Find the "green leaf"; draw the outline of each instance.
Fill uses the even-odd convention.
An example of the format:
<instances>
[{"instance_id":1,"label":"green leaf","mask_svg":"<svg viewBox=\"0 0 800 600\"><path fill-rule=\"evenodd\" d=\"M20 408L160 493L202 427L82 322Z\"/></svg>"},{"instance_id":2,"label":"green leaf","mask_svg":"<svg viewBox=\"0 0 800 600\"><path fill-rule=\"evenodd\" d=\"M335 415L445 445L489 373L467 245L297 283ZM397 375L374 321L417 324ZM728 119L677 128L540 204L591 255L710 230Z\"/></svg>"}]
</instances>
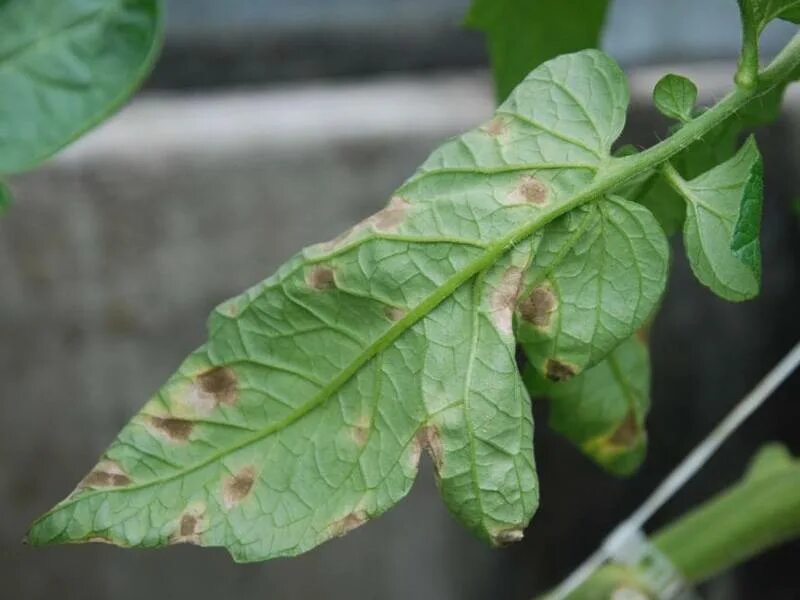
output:
<instances>
[{"instance_id":1,"label":"green leaf","mask_svg":"<svg viewBox=\"0 0 800 600\"><path fill-rule=\"evenodd\" d=\"M763 181L762 162L754 139L750 138L733 158L706 173L688 181L684 179L673 169L668 169L668 179L678 193L687 201L687 216L684 229L684 242L691 266L698 279L720 296L731 301L746 300L757 295L760 287L761 263L759 237L763 196Z\"/></svg>"},{"instance_id":2,"label":"green leaf","mask_svg":"<svg viewBox=\"0 0 800 600\"><path fill-rule=\"evenodd\" d=\"M776 19L783 19L795 23L800 23L800 0L739 0L740 10L746 27L752 25L759 36L769 23Z\"/></svg>"},{"instance_id":3,"label":"green leaf","mask_svg":"<svg viewBox=\"0 0 800 600\"><path fill-rule=\"evenodd\" d=\"M637 469L645 457L647 437L644 425L650 402L650 369L649 354L645 342L635 334L616 348L600 363L570 381L554 383L544 381L529 369L526 373L525 380L531 395L542 395L550 398L550 426L571 441L596 462L614 474L629 475Z\"/></svg>"},{"instance_id":4,"label":"green leaf","mask_svg":"<svg viewBox=\"0 0 800 600\"><path fill-rule=\"evenodd\" d=\"M161 12L158 0L6 0L0 3L0 142L0 173L16 172L31 168L102 121L128 98L151 68L158 49L161 30Z\"/></svg>"},{"instance_id":5,"label":"green leaf","mask_svg":"<svg viewBox=\"0 0 800 600\"><path fill-rule=\"evenodd\" d=\"M598 46L610 0L474 0L466 20L468 26L481 31L487 36L487 42L495 80L497 97L502 102L513 89L531 70L547 60L562 54Z\"/></svg>"},{"instance_id":6,"label":"green leaf","mask_svg":"<svg viewBox=\"0 0 800 600\"><path fill-rule=\"evenodd\" d=\"M691 120L694 107L697 100L698 90L695 84L690 80L680 75L668 74L661 79L654 88L653 99L658 110L667 117L683 122Z\"/></svg>"},{"instance_id":7,"label":"green leaf","mask_svg":"<svg viewBox=\"0 0 800 600\"><path fill-rule=\"evenodd\" d=\"M669 248L663 231L651 213L640 205L615 196L572 211L546 227L535 248L535 260L526 277L526 283L517 312L518 338L531 364L542 374L553 380L568 379L600 361L619 344L628 338L648 320L659 302L665 286L669 260Z\"/></svg>"},{"instance_id":8,"label":"green leaf","mask_svg":"<svg viewBox=\"0 0 800 600\"><path fill-rule=\"evenodd\" d=\"M10 191L3 181L0 181L0 217L2 217L7 211L12 201L12 197Z\"/></svg>"},{"instance_id":9,"label":"green leaf","mask_svg":"<svg viewBox=\"0 0 800 600\"><path fill-rule=\"evenodd\" d=\"M155 547L181 542L227 547L237 561L252 561L301 553L386 511L411 488L422 449L433 457L442 496L452 512L474 533L496 545L519 540L538 503L529 399L516 366L513 315L521 284L530 263L537 233L550 222L613 186L620 176L609 151L623 127L628 98L624 76L615 62L596 50L556 58L530 74L489 123L441 146L396 193L386 208L333 241L306 248L265 281L219 307L209 320L209 338L129 423L74 493L34 523L28 538L34 544L99 540L125 546ZM595 212L611 215L611 223L639 236L640 207L628 208L623 201L607 200ZM613 261L631 265L630 246L620 245Z\"/></svg>"}]
</instances>

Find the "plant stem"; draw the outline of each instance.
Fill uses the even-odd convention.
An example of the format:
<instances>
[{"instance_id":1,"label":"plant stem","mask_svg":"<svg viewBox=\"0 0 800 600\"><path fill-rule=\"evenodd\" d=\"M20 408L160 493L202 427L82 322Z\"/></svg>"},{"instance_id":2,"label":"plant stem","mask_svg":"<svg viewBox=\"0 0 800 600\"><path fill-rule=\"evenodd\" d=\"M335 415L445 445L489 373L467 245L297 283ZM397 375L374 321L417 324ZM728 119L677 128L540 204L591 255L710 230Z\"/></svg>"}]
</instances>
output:
<instances>
[{"instance_id":1,"label":"plant stem","mask_svg":"<svg viewBox=\"0 0 800 600\"><path fill-rule=\"evenodd\" d=\"M740 0L739 3L742 25L742 46L737 69L735 76L735 81L738 86L745 89L751 89L755 88L758 82L759 60L759 34L755 20L751 18L747 13L744 3Z\"/></svg>"},{"instance_id":2,"label":"plant stem","mask_svg":"<svg viewBox=\"0 0 800 600\"><path fill-rule=\"evenodd\" d=\"M800 535L800 463L784 456L766 459L782 461L769 473L751 472L738 484L654 535L653 542L672 562L689 582L700 582L784 541ZM776 447L764 449L758 457L780 452Z\"/></svg>"}]
</instances>

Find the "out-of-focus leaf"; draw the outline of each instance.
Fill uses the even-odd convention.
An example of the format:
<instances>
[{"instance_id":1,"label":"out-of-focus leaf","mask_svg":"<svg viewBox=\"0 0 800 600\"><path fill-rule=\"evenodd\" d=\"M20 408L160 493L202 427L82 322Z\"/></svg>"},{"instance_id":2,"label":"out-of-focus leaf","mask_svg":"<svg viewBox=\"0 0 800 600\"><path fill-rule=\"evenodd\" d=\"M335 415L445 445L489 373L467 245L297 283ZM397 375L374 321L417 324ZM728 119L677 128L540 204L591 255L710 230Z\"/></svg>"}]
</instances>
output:
<instances>
[{"instance_id":1,"label":"out-of-focus leaf","mask_svg":"<svg viewBox=\"0 0 800 600\"><path fill-rule=\"evenodd\" d=\"M763 181L762 162L754 139L750 138L733 158L698 177L687 181L673 170L668 180L687 202L687 216L684 229L684 242L692 269L699 280L723 298L733 301L747 300L758 294L760 285L761 265L759 238L763 197Z\"/></svg>"},{"instance_id":2,"label":"out-of-focus leaf","mask_svg":"<svg viewBox=\"0 0 800 600\"><path fill-rule=\"evenodd\" d=\"M695 84L685 77L673 74L668 74L661 79L654 88L653 99L656 107L661 113L670 118L683 122L691 120L694 107L697 100L698 90Z\"/></svg>"},{"instance_id":3,"label":"out-of-focus leaf","mask_svg":"<svg viewBox=\"0 0 800 600\"><path fill-rule=\"evenodd\" d=\"M399 501L410 490L422 450L432 455L442 496L456 517L479 536L497 545L517 541L539 502L529 399L516 365L513 318L522 282L531 264L537 234L544 226L582 202L588 186L617 177L609 149L623 128L628 98L624 75L613 61L598 51L586 51L553 59L530 74L488 123L441 146L396 193L386 208L333 241L309 247L280 268L277 274L216 309L209 322L209 338L130 422L72 494L33 524L28 539L35 544L100 540L124 546L154 547L183 542L226 547L239 562L298 554L378 516ZM632 235L631 246L618 242L606 258L614 263L601 277L615 277L622 266L641 266L640 251L650 262L643 284L654 294L663 286L664 246L657 235L649 251L642 239L646 209L618 200L603 200L601 207L586 212L590 226L602 216L605 226ZM629 280L601 284L604 294L590 300L607 325L615 314L627 319ZM603 231L575 241L583 253ZM586 313L593 331L586 343L602 338L593 315ZM570 347L575 356L594 356L595 349L581 351L573 340Z\"/></svg>"},{"instance_id":4,"label":"out-of-focus leaf","mask_svg":"<svg viewBox=\"0 0 800 600\"><path fill-rule=\"evenodd\" d=\"M18 172L34 166L102 121L128 98L151 68L158 49L161 29L161 14L159 0L3 0L0 6L0 173Z\"/></svg>"},{"instance_id":5,"label":"out-of-focus leaf","mask_svg":"<svg viewBox=\"0 0 800 600\"><path fill-rule=\"evenodd\" d=\"M526 371L525 380L531 395L544 395L550 399L550 426L571 441L598 464L617 475L629 475L637 469L645 457L647 441L645 420L650 404L650 369L649 354L645 342L635 335L618 346L600 363L567 382L548 383L530 370Z\"/></svg>"},{"instance_id":6,"label":"out-of-focus leaf","mask_svg":"<svg viewBox=\"0 0 800 600\"><path fill-rule=\"evenodd\" d=\"M518 338L531 364L543 375L553 380L567 380L600 361L619 344L628 338L647 321L658 304L665 287L669 260L669 248L663 231L651 213L640 205L615 196L570 212L546 227L535 248L535 260L526 277L525 287L517 310Z\"/></svg>"},{"instance_id":7,"label":"out-of-focus leaf","mask_svg":"<svg viewBox=\"0 0 800 600\"><path fill-rule=\"evenodd\" d=\"M504 100L518 83L533 69L545 61L562 54L598 46L610 0L474 0L466 21L468 26L483 32L486 36L496 87L497 96L500 101Z\"/></svg>"}]
</instances>

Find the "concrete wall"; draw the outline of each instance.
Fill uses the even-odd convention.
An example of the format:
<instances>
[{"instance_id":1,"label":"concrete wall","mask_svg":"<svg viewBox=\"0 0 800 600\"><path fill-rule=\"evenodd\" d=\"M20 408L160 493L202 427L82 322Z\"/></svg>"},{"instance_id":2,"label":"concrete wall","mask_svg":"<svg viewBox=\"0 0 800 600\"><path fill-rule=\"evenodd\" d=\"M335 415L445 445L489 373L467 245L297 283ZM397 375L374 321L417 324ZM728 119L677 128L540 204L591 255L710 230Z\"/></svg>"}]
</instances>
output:
<instances>
[{"instance_id":1,"label":"concrete wall","mask_svg":"<svg viewBox=\"0 0 800 600\"><path fill-rule=\"evenodd\" d=\"M796 306L800 283L798 223L787 208L798 192L798 104L763 137L768 175L764 297L746 306L725 305L694 284L677 247L674 284L654 334L656 377L651 460L635 480L620 483L599 472L568 445L547 432L543 407L537 406L537 453L542 477L543 505L523 544L505 551L489 550L453 522L438 499L429 470L424 470L411 497L374 523L298 559L236 567L224 552L182 546L158 552L127 551L101 546L31 549L18 545L28 523L69 491L130 416L204 337L204 319L214 305L264 277L302 245L330 238L377 208L443 138L480 123L493 110L489 83L483 73L446 76L382 79L360 84L316 85L232 94L144 95L115 119L41 170L11 182L18 202L0 224L0 580L4 597L17 599L264 598L455 599L525 598L559 580L658 479L800 335ZM783 438L798 448L796 382L742 434L665 515L674 514L737 477L746 458L762 439ZM753 598L751 585L773 585L771 598L792 598L791 547L715 584L725 598ZM650 144L662 124L645 107L655 73L641 71L635 78L631 139ZM706 94L716 94L727 79L714 68L699 71Z\"/></svg>"}]
</instances>

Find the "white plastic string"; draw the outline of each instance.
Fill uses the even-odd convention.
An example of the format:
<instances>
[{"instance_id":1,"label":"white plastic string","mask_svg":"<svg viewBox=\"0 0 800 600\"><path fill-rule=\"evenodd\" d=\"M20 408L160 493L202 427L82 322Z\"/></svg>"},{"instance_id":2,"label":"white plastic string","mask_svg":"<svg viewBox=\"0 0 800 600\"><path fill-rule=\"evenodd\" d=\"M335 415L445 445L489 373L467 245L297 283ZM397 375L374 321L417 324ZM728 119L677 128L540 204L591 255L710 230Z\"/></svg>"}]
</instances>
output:
<instances>
[{"instance_id":1,"label":"white plastic string","mask_svg":"<svg viewBox=\"0 0 800 600\"><path fill-rule=\"evenodd\" d=\"M615 528L603 542L601 546L560 584L548 597L553 600L562 600L584 582L598 568L618 551L631 537L636 535L651 516L660 508L696 474L729 436L785 381L800 364L800 341L792 349L731 411L707 436L670 474L631 516Z\"/></svg>"}]
</instances>

